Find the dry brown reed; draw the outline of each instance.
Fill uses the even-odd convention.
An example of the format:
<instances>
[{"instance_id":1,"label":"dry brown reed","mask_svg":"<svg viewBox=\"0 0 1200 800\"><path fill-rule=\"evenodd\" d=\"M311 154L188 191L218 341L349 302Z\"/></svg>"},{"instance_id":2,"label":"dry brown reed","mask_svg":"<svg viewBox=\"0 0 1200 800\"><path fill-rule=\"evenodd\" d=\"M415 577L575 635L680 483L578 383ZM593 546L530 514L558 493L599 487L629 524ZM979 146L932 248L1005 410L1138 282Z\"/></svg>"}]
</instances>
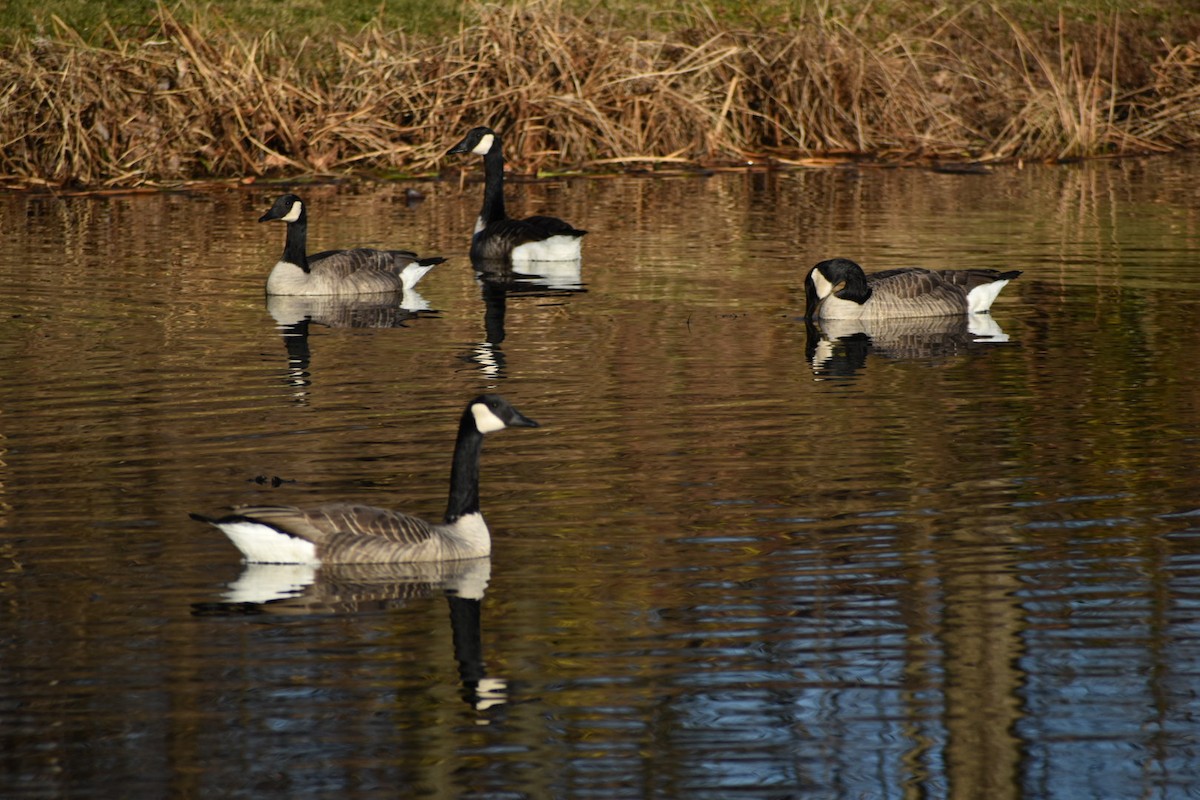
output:
<instances>
[{"instance_id":1,"label":"dry brown reed","mask_svg":"<svg viewBox=\"0 0 1200 800\"><path fill-rule=\"evenodd\" d=\"M468 127L483 122L506 132L509 158L521 170L684 164L786 163L827 155L907 159L1046 159L1177 149L1200 142L1200 41L1165 43L1131 34L1117 17L1073 29L1060 19L1055 31L1028 31L998 8L974 6L955 14L932 13L897 32L876 31L865 17L813 17L789 25L730 28L699 6L679 13L673 34L626 31L597 16L568 13L558 0L535 0L526 4L478 7L476 23L439 42L417 41L375 25L353 38L287 45L273 33L252 39L213 22L186 21L160 6L155 37L132 41L111 33L103 45L89 45L60 21L53 39L21 38L0 56L0 179L10 184L122 186L200 179L372 171L427 172L441 166L446 148Z\"/></svg>"}]
</instances>

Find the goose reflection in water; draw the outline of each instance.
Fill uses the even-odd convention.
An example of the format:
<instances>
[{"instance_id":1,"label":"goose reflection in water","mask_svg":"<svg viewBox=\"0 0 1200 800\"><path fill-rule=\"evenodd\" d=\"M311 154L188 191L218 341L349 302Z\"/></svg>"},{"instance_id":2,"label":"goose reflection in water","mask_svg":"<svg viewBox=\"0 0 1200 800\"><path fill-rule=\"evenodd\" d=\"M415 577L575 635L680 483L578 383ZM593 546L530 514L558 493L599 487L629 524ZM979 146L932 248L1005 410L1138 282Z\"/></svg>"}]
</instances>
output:
<instances>
[{"instance_id":1,"label":"goose reflection in water","mask_svg":"<svg viewBox=\"0 0 1200 800\"><path fill-rule=\"evenodd\" d=\"M902 360L914 359L933 360L954 357L980 351L993 345L1007 343L1009 338L990 314L948 315L948 316L866 320L862 319L807 321L806 357L818 378L851 376L865 367L868 353L884 358Z\"/></svg>"},{"instance_id":2,"label":"goose reflection in water","mask_svg":"<svg viewBox=\"0 0 1200 800\"><path fill-rule=\"evenodd\" d=\"M243 572L228 588L220 602L195 603L192 608L195 616L291 615L349 614L392 610L443 592L448 602L454 652L461 681L463 700L479 711L507 702L507 682L501 678L488 676L482 653L482 601L491 575L491 557L455 561L383 564L324 564L318 567L304 564L246 564Z\"/></svg>"},{"instance_id":3,"label":"goose reflection in water","mask_svg":"<svg viewBox=\"0 0 1200 800\"><path fill-rule=\"evenodd\" d=\"M489 381L505 377L506 360L502 345L506 335L505 325L509 295L533 298L546 298L548 304L560 303L572 295L587 292L582 280L582 259L557 262L539 262L516 267L509 262L476 258L472 260L480 286L485 308L484 320L485 338L473 347L465 359L476 364Z\"/></svg>"},{"instance_id":4,"label":"goose reflection in water","mask_svg":"<svg viewBox=\"0 0 1200 800\"><path fill-rule=\"evenodd\" d=\"M429 317L437 317L439 312L432 310L427 300L416 289L407 289L400 293L389 293L346 296L267 296L267 309L281 333L288 357L287 384L301 389L297 399L305 399L304 389L312 383L309 371L311 356L308 338L311 324L332 328L382 329L407 327L412 320Z\"/></svg>"}]
</instances>

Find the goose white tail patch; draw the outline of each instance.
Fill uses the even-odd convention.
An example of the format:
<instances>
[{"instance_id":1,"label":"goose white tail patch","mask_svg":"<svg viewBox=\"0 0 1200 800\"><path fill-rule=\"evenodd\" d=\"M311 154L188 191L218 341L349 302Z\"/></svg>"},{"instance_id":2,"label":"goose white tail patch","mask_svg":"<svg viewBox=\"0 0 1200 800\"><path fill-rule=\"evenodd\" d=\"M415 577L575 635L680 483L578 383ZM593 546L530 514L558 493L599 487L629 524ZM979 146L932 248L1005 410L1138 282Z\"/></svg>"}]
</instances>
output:
<instances>
[{"instance_id":1,"label":"goose white tail patch","mask_svg":"<svg viewBox=\"0 0 1200 800\"><path fill-rule=\"evenodd\" d=\"M1005 279L995 281L978 286L971 290L967 296L969 313L979 313L988 311L1000 292L1009 281Z\"/></svg>"},{"instance_id":2,"label":"goose white tail patch","mask_svg":"<svg viewBox=\"0 0 1200 800\"><path fill-rule=\"evenodd\" d=\"M520 245L512 250L511 258L514 264L518 264L541 261L569 261L581 259L581 237L561 234L540 241L530 242Z\"/></svg>"},{"instance_id":3,"label":"goose white tail patch","mask_svg":"<svg viewBox=\"0 0 1200 800\"><path fill-rule=\"evenodd\" d=\"M281 217L282 221L289 223L295 222L299 219L303 209L302 201L296 200L287 214Z\"/></svg>"},{"instance_id":4,"label":"goose white tail patch","mask_svg":"<svg viewBox=\"0 0 1200 800\"><path fill-rule=\"evenodd\" d=\"M404 267L400 274L404 290L412 290L416 285L435 265L423 265L413 262Z\"/></svg>"},{"instance_id":5,"label":"goose white tail patch","mask_svg":"<svg viewBox=\"0 0 1200 800\"><path fill-rule=\"evenodd\" d=\"M471 408L477 429L484 434L504 429L507 424L502 420L484 403L474 403Z\"/></svg>"},{"instance_id":6,"label":"goose white tail patch","mask_svg":"<svg viewBox=\"0 0 1200 800\"><path fill-rule=\"evenodd\" d=\"M484 155L489 152L493 144L495 138L493 134L485 134L480 140L478 144L472 149L472 153L480 155Z\"/></svg>"},{"instance_id":7,"label":"goose white tail patch","mask_svg":"<svg viewBox=\"0 0 1200 800\"><path fill-rule=\"evenodd\" d=\"M316 548L311 542L285 534L267 525L249 521L235 521L216 524L243 554L247 562L254 563L283 564L303 564L320 565L320 560L316 554Z\"/></svg>"}]
</instances>

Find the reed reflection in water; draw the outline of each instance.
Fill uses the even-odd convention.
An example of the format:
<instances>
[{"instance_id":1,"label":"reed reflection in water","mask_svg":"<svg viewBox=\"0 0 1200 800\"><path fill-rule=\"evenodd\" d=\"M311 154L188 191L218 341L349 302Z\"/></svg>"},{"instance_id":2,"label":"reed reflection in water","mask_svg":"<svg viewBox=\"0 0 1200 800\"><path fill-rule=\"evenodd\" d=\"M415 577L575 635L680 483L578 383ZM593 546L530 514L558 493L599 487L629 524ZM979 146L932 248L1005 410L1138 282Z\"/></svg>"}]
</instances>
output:
<instances>
[{"instance_id":1,"label":"reed reflection in water","mask_svg":"<svg viewBox=\"0 0 1200 800\"><path fill-rule=\"evenodd\" d=\"M268 194L255 189L117 197L0 196L9 246L0 256L0 597L0 795L7 797L219 796L758 797L1189 797L1198 791L1195 677L1200 673L1196 372L1199 229L1196 159L1147 159L966 175L867 169L512 183L513 213L552 209L590 229L582 260L569 275L517 275L468 261L478 188L430 182L414 207L394 185L307 188L323 212L311 235L326 244L404 245L450 258L421 281L422 302L344 309L264 307L262 286L279 244L254 223ZM186 519L228 503L366 502L435 517L443 506L456 416L464 398L497 389L544 426L533 434L488 442L481 494L496 545L485 575L338 575L336 570L245 569L225 538ZM986 319L852 329L804 325L802 275L815 261L840 254L875 269L909 265L1022 269Z\"/></svg>"}]
</instances>

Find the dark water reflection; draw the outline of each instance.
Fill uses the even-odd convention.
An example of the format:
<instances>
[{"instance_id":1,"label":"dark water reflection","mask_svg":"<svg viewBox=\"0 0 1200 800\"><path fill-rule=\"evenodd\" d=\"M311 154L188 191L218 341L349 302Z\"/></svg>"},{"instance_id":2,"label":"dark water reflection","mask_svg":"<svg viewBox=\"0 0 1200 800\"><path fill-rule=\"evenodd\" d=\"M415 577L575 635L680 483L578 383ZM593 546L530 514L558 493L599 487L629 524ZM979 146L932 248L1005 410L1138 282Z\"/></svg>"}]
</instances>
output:
<instances>
[{"instance_id":1,"label":"dark water reflection","mask_svg":"<svg viewBox=\"0 0 1200 800\"><path fill-rule=\"evenodd\" d=\"M307 187L313 246L398 245L451 258L423 279L413 304L292 308L263 303L262 285L280 243L255 223L273 189L83 198L0 196L8 247L0 255L0 797L813 797L1188 797L1200 794L1200 555L1197 485L1200 210L1194 194L1200 160L1159 158L965 175L859 170L513 184L514 211L556 210L591 230L576 274L531 276L472 266L466 257L479 187L427 183L425 202L409 207L402 186ZM244 568L221 535L186 518L233 503L361 500L437 516L443 507L451 441L463 397L498 389L544 427L488 438L481 497L497 541L487 569L387 576ZM800 274L816 260L839 254L876 268L913 263L1025 270L1001 295L988 329L950 325L821 331L804 325Z\"/></svg>"}]
</instances>

